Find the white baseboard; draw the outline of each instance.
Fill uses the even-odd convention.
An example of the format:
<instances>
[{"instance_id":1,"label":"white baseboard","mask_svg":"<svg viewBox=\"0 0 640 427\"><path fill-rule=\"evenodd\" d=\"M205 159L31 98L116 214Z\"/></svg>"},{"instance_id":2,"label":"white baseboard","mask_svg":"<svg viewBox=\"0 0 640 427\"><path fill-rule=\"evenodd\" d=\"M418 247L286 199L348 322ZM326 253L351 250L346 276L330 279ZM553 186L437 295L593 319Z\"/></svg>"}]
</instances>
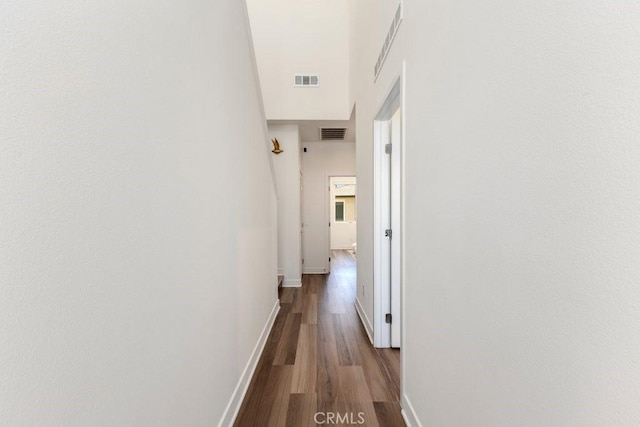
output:
<instances>
[{"instance_id":1,"label":"white baseboard","mask_svg":"<svg viewBox=\"0 0 640 427\"><path fill-rule=\"evenodd\" d=\"M275 304L268 318L254 349L244 370L239 380L228 404L217 427L223 427L232 426L237 416L262 353L280 308L280 303L277 299Z\"/></svg>"},{"instance_id":2,"label":"white baseboard","mask_svg":"<svg viewBox=\"0 0 640 427\"><path fill-rule=\"evenodd\" d=\"M356 298L355 303L355 308L368 336L371 343L373 344L373 329L364 309L362 307L360 302L358 298Z\"/></svg>"},{"instance_id":3,"label":"white baseboard","mask_svg":"<svg viewBox=\"0 0 640 427\"><path fill-rule=\"evenodd\" d=\"M283 282L282 286L285 287L300 287L302 286L302 282L301 279L284 279Z\"/></svg>"},{"instance_id":4,"label":"white baseboard","mask_svg":"<svg viewBox=\"0 0 640 427\"><path fill-rule=\"evenodd\" d=\"M412 405L411 404L409 399L406 394L403 394L401 405L402 409L401 413L405 422L408 427L422 427L422 425L418 418Z\"/></svg>"},{"instance_id":5,"label":"white baseboard","mask_svg":"<svg viewBox=\"0 0 640 427\"><path fill-rule=\"evenodd\" d=\"M328 271L324 268L307 268L303 270L303 274L326 274L327 272Z\"/></svg>"}]
</instances>

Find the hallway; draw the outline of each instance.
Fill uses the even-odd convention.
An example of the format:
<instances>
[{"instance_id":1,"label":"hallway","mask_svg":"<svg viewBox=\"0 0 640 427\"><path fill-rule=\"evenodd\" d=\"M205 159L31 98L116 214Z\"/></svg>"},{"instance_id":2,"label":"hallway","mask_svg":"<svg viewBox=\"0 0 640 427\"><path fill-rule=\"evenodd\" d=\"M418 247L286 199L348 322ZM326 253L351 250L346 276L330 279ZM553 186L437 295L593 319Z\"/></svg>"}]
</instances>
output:
<instances>
[{"instance_id":1,"label":"hallway","mask_svg":"<svg viewBox=\"0 0 640 427\"><path fill-rule=\"evenodd\" d=\"M235 426L302 426L359 424L363 419L366 426L404 426L399 403L399 350L373 348L360 322L354 306L356 286L356 259L348 251L333 251L332 273L328 275L304 275L301 288L283 288L280 297L281 307L236 421ZM335 416L341 417L342 423L337 423Z\"/></svg>"}]
</instances>

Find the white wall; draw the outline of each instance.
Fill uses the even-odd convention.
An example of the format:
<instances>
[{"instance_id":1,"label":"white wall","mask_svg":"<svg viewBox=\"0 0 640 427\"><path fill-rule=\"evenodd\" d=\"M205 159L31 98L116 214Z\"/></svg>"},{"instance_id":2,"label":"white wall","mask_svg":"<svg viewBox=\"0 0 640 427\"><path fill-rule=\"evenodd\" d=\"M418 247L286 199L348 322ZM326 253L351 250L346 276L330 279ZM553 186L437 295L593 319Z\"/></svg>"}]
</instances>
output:
<instances>
[{"instance_id":1,"label":"white wall","mask_svg":"<svg viewBox=\"0 0 640 427\"><path fill-rule=\"evenodd\" d=\"M333 221L331 228L331 249L353 249L353 244L356 243L356 221L351 221L337 222Z\"/></svg>"},{"instance_id":2,"label":"white wall","mask_svg":"<svg viewBox=\"0 0 640 427\"><path fill-rule=\"evenodd\" d=\"M406 301L404 389L422 425L560 426L587 425L637 425L640 421L640 369L639 302L640 298L640 204L640 54L640 7L632 2L481 2L405 0L405 21L382 76L374 86L364 81L356 91L358 120L359 282L369 272L362 234L370 231L365 212L369 205L366 180L370 170L369 131L372 113L368 106L384 96L393 71L404 57L407 61L406 136ZM356 30L352 40L361 47L353 80L370 74L377 54L367 40L379 47L377 29L390 20L363 0L354 5Z\"/></svg>"},{"instance_id":3,"label":"white wall","mask_svg":"<svg viewBox=\"0 0 640 427\"><path fill-rule=\"evenodd\" d=\"M355 144L346 142L305 142L301 145L307 148L307 152L302 152L303 192L303 256L305 261L303 267L303 273L324 273L328 267L329 247L329 232L328 228L329 214L329 177L355 175Z\"/></svg>"},{"instance_id":4,"label":"white wall","mask_svg":"<svg viewBox=\"0 0 640 427\"><path fill-rule=\"evenodd\" d=\"M269 125L269 138L277 138L283 152L277 155L272 155L278 191L278 273L284 275L283 286L301 286L302 265L301 242L301 176L299 131L297 125Z\"/></svg>"},{"instance_id":5,"label":"white wall","mask_svg":"<svg viewBox=\"0 0 640 427\"><path fill-rule=\"evenodd\" d=\"M349 54L349 25L348 2L344 0L247 0L251 21L267 118L273 120L349 120L352 104L348 104ZM298 88L293 86L294 74L319 74L319 88Z\"/></svg>"},{"instance_id":6,"label":"white wall","mask_svg":"<svg viewBox=\"0 0 640 427\"><path fill-rule=\"evenodd\" d=\"M212 426L218 423L276 300L275 194L269 164L269 156L242 3L231 0L208 2L139 2L119 1L48 2L26 1L0 4L0 294L0 418L3 425L128 426Z\"/></svg>"}]
</instances>

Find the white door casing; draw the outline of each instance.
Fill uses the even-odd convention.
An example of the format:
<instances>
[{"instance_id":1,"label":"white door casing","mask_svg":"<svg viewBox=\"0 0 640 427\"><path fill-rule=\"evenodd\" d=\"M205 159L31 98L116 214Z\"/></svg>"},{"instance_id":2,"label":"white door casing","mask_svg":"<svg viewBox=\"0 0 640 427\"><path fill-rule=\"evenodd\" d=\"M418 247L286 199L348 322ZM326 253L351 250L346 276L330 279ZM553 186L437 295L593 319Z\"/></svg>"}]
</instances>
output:
<instances>
[{"instance_id":1,"label":"white door casing","mask_svg":"<svg viewBox=\"0 0 640 427\"><path fill-rule=\"evenodd\" d=\"M401 344L401 272L401 193L401 125L400 108L394 114L390 122L391 126L391 143L392 149L390 155L391 159L390 163L391 169L391 193L390 200L391 220L390 222L393 233L391 240L391 257L390 262L391 266L390 279L391 296L390 297L390 311L393 320L391 324L391 347L400 348Z\"/></svg>"},{"instance_id":2,"label":"white door casing","mask_svg":"<svg viewBox=\"0 0 640 427\"><path fill-rule=\"evenodd\" d=\"M401 347L402 323L402 222L402 194L403 190L402 159L402 119L401 104L402 78L398 77L381 106L374 122L374 294L374 346L382 348ZM387 315L391 315L391 323L387 322Z\"/></svg>"}]
</instances>

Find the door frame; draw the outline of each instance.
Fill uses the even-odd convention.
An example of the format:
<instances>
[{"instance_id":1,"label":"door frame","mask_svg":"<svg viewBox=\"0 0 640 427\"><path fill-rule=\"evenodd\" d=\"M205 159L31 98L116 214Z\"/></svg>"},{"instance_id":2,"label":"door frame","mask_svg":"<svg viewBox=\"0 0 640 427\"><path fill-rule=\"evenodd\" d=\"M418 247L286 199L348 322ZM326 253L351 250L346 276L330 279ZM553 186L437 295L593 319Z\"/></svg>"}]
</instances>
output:
<instances>
[{"instance_id":1,"label":"door frame","mask_svg":"<svg viewBox=\"0 0 640 427\"><path fill-rule=\"evenodd\" d=\"M381 348L391 347L391 325L385 322L385 315L391 312L391 291L390 280L383 280L384 276L391 278L392 268L399 273L398 277L400 292L400 318L395 321L400 321L400 335L401 347L405 345L404 322L404 302L405 294L404 289L405 275L404 256L405 232L404 228L405 174L405 94L405 74L406 66L404 61L401 68L394 78L381 103L373 122L374 146L374 231L373 235L374 245L374 320L374 346ZM394 215L399 221L393 230L392 240L397 240L394 246L400 252L391 265L391 241L385 237L384 231L390 224L389 213L384 210L391 205L389 190L391 184L384 181L390 179L389 172L385 172L383 165L385 157L384 145L391 139L388 131L389 123L393 115L400 108L400 147L394 147L394 152L399 148L399 166L400 196L398 206L392 206ZM401 362L401 377L403 372Z\"/></svg>"}]
</instances>

